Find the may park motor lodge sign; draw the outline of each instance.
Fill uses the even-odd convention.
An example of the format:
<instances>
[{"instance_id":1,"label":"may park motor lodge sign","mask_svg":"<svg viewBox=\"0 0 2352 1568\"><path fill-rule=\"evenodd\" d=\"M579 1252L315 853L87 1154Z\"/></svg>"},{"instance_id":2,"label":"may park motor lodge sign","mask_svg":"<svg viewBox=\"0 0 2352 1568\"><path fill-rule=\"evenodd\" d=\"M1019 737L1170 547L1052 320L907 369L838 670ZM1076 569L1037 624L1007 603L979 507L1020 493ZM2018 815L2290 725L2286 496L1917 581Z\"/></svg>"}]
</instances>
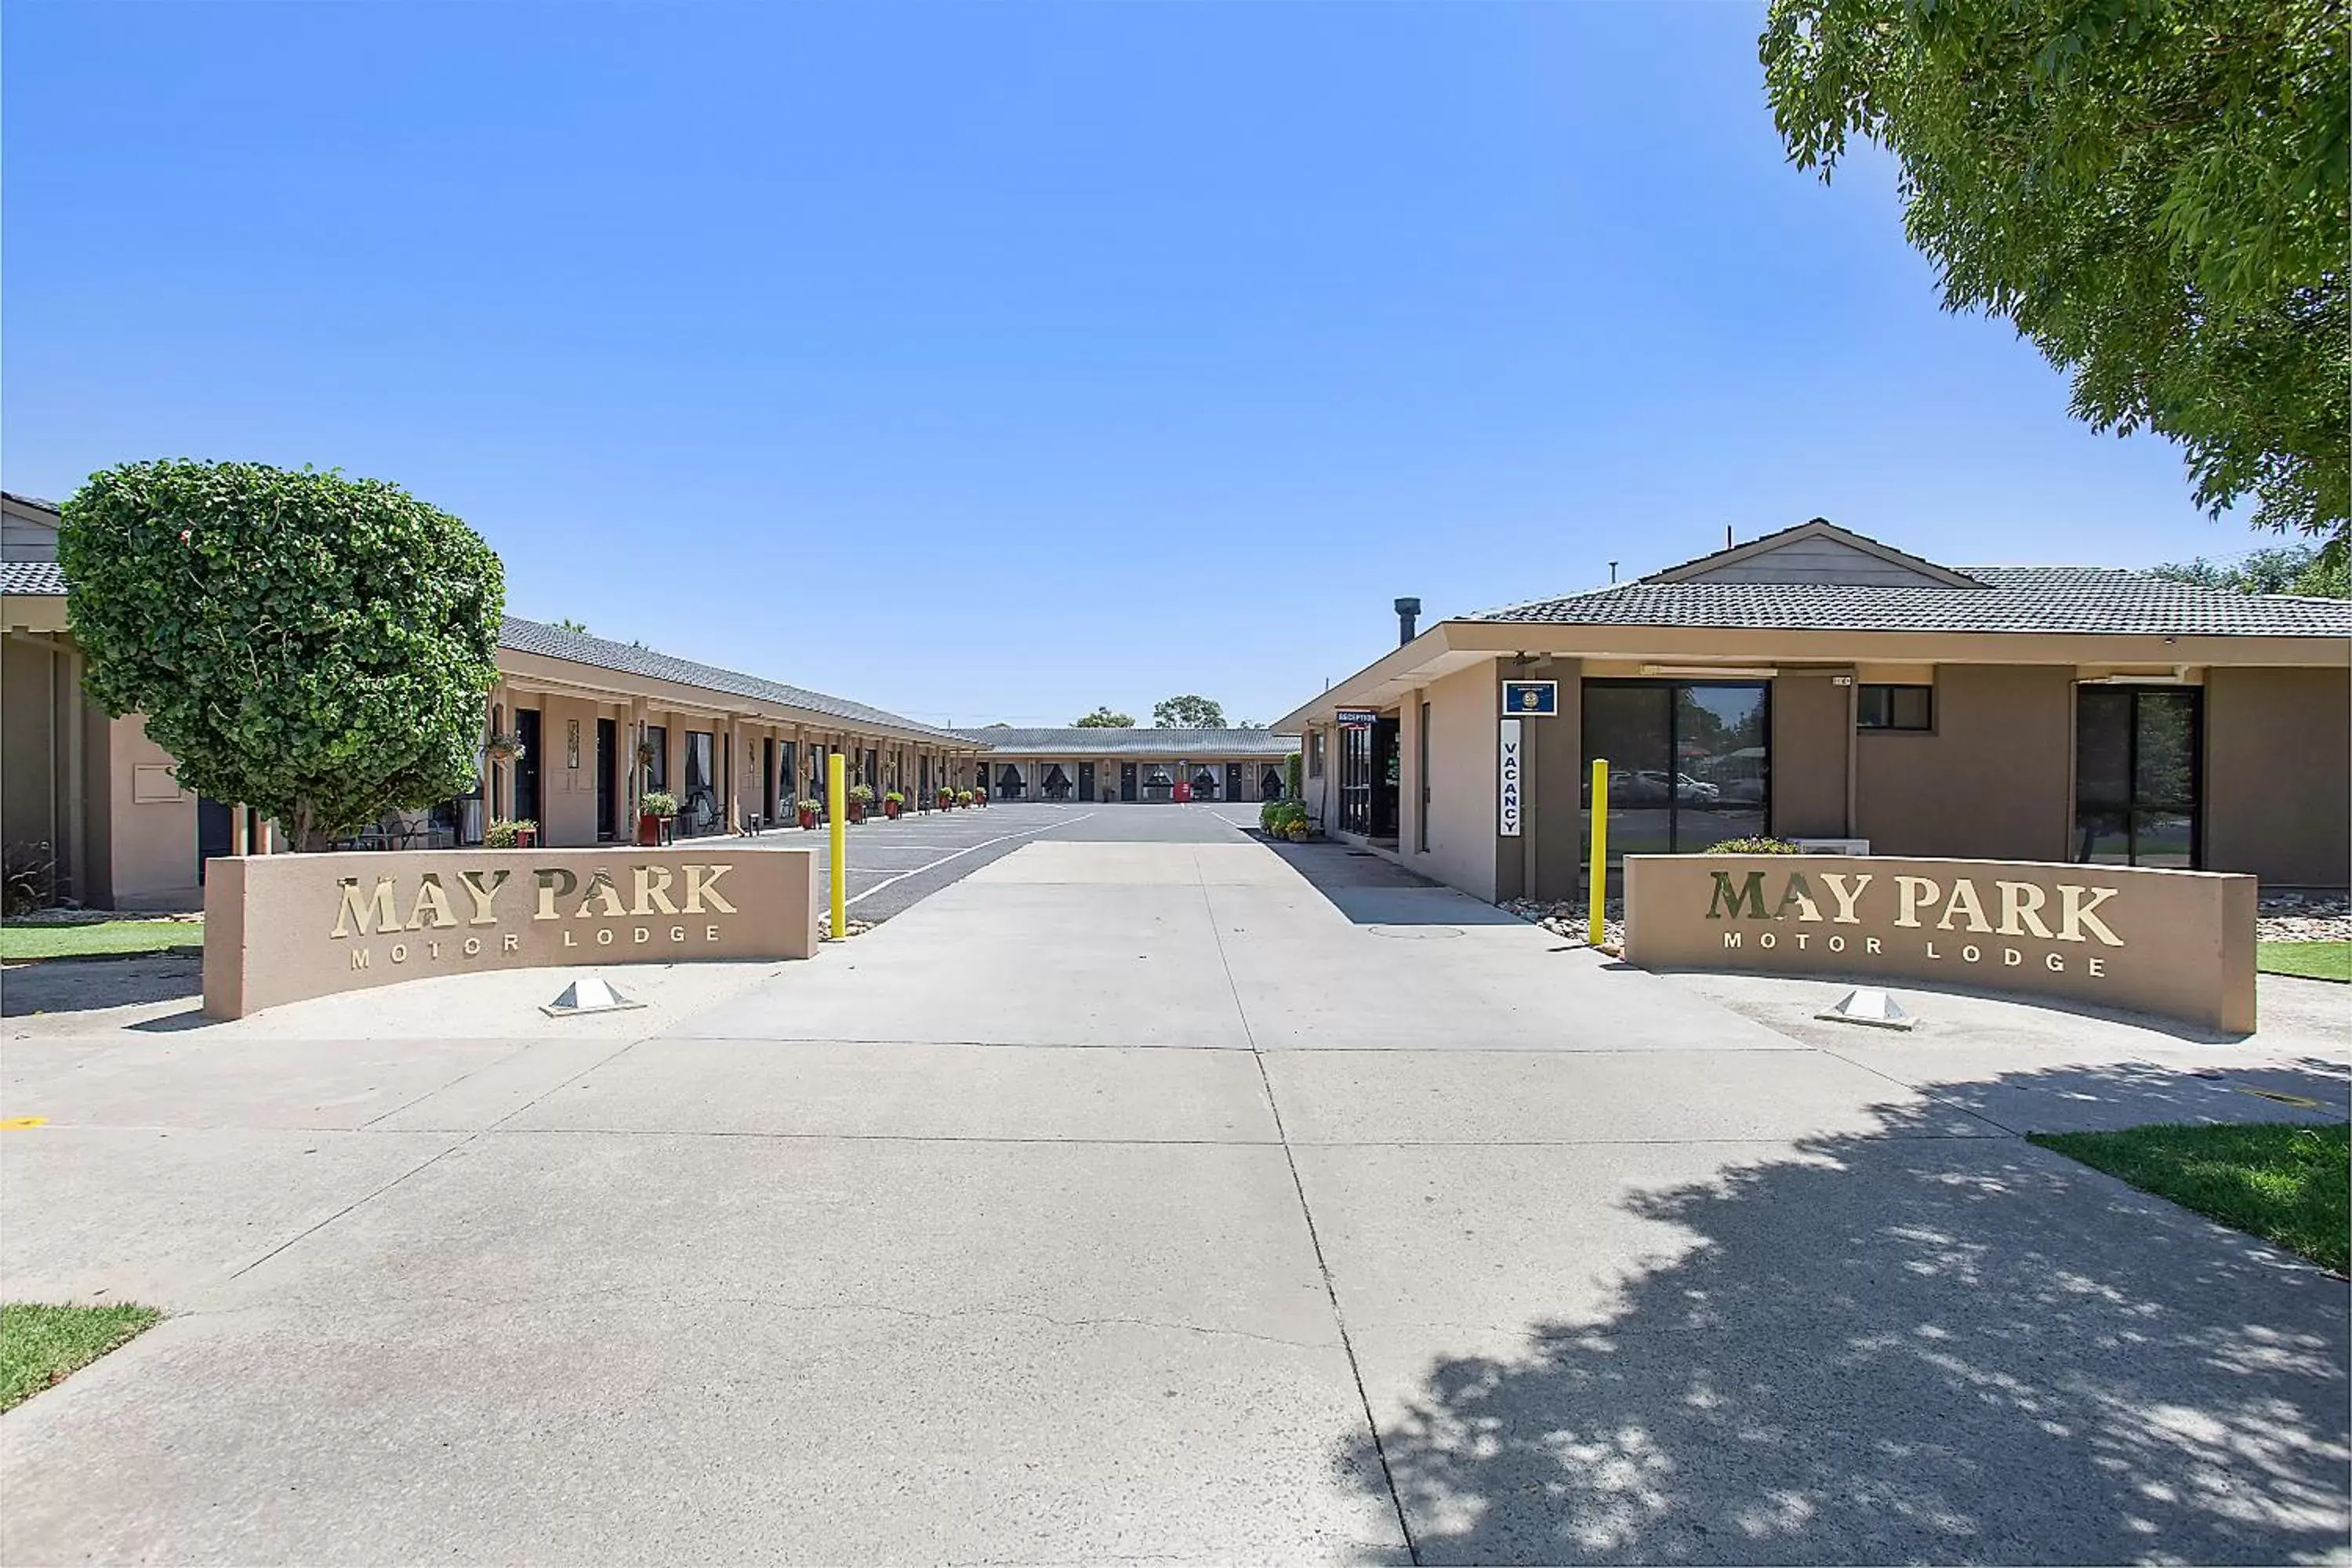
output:
<instances>
[{"instance_id":1,"label":"may park motor lodge sign","mask_svg":"<svg viewBox=\"0 0 2352 1568\"><path fill-rule=\"evenodd\" d=\"M204 1011L227 1018L293 1000L410 979L487 969L720 959L806 958L817 949L814 856L806 850L735 851L719 840L683 847L309 854L213 858L206 863Z\"/></svg>"},{"instance_id":2,"label":"may park motor lodge sign","mask_svg":"<svg viewBox=\"0 0 2352 1568\"><path fill-rule=\"evenodd\" d=\"M2074 864L1843 857L1636 855L1624 860L1626 960L1639 965L1910 980L2056 995L2173 1017L2234 1033L2253 1030L2256 879L2251 876Z\"/></svg>"}]
</instances>

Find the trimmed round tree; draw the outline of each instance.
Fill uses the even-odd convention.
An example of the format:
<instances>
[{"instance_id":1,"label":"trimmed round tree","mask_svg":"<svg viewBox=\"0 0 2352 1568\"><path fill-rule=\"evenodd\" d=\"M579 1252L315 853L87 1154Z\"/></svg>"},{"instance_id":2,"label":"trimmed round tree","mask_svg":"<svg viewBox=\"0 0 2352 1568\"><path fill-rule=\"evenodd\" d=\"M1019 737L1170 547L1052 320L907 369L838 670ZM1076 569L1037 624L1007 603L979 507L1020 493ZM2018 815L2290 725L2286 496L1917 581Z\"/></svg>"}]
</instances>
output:
<instances>
[{"instance_id":1,"label":"trimmed round tree","mask_svg":"<svg viewBox=\"0 0 2352 1568\"><path fill-rule=\"evenodd\" d=\"M251 464L157 460L97 472L63 507L58 545L72 632L87 658L86 690L110 715L142 714L148 736L174 755L182 785L224 802L246 804L287 825L297 846L312 849L394 809L424 807L472 788L504 605L501 562L469 526L387 482Z\"/></svg>"}]
</instances>

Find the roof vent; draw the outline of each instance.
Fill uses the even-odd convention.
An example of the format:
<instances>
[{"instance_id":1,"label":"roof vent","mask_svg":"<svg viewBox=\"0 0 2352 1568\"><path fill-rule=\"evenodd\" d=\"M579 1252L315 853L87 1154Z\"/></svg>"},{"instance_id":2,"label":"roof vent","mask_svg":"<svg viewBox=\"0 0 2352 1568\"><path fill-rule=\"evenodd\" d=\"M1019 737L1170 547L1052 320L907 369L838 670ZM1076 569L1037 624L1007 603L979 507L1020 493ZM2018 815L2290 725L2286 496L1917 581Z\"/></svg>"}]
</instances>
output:
<instances>
[{"instance_id":1,"label":"roof vent","mask_svg":"<svg viewBox=\"0 0 2352 1568\"><path fill-rule=\"evenodd\" d=\"M1393 606L1398 617L1400 647L1410 642L1416 637L1417 620L1423 606L1418 597L1395 598Z\"/></svg>"}]
</instances>

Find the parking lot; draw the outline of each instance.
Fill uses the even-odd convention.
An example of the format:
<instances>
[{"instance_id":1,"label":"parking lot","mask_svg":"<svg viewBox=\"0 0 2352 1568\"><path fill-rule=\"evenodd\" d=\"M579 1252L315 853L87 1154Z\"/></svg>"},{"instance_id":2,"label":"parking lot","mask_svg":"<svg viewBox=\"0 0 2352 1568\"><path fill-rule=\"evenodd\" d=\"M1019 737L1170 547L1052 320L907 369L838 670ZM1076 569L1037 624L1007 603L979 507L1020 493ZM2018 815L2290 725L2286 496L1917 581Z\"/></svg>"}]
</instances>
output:
<instances>
[{"instance_id":1,"label":"parking lot","mask_svg":"<svg viewBox=\"0 0 2352 1568\"><path fill-rule=\"evenodd\" d=\"M1192 838L1207 830L1213 837L1256 820L1256 805L1019 802L950 812L907 815L894 821L878 816L847 827L847 900L852 919L879 922L1034 839L1085 825L1085 837L1134 839ZM815 850L820 889L829 875L829 834L821 826L814 832L787 827L730 842L732 847Z\"/></svg>"}]
</instances>

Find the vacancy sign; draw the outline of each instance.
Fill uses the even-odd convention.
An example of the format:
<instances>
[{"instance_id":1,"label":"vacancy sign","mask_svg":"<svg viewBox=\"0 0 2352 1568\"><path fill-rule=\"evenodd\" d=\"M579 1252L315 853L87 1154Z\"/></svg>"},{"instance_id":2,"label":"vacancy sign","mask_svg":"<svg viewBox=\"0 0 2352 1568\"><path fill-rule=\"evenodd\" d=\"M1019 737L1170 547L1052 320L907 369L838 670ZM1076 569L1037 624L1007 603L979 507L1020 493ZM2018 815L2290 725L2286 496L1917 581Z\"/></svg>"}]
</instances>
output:
<instances>
[{"instance_id":1,"label":"vacancy sign","mask_svg":"<svg viewBox=\"0 0 2352 1568\"><path fill-rule=\"evenodd\" d=\"M1519 837L1521 830L1523 749L1521 721L1507 717L1499 721L1498 759L1498 836L1507 837Z\"/></svg>"}]
</instances>

